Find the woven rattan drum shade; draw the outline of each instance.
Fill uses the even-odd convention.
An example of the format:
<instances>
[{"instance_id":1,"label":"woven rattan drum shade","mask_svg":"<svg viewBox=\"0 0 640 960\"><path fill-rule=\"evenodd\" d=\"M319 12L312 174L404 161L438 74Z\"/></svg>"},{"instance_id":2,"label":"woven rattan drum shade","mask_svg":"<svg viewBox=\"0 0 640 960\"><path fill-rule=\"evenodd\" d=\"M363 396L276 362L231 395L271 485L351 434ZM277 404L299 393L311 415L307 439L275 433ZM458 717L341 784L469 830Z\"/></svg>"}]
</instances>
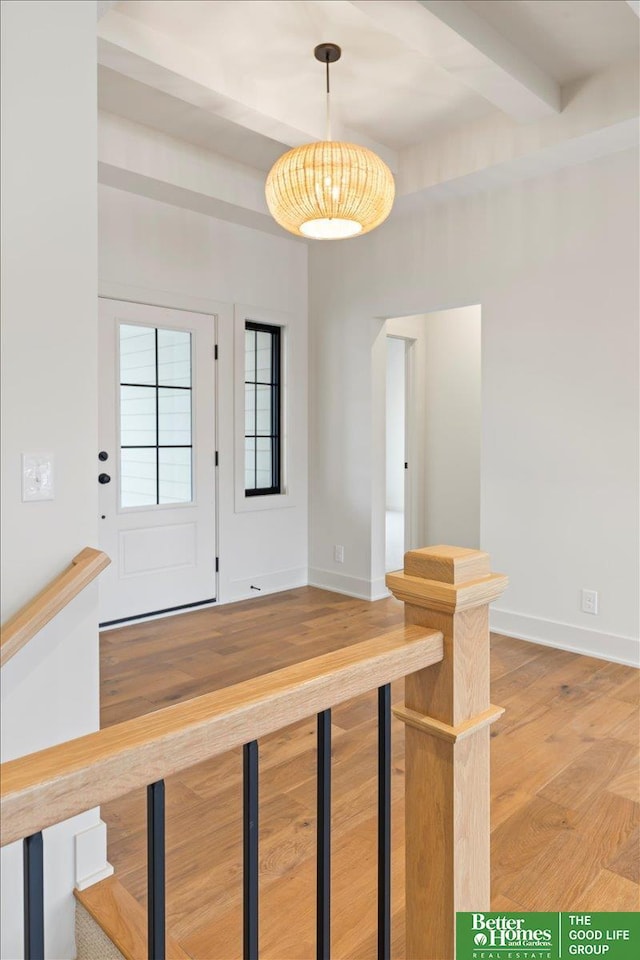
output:
<instances>
[{"instance_id":1,"label":"woven rattan drum shade","mask_svg":"<svg viewBox=\"0 0 640 960\"><path fill-rule=\"evenodd\" d=\"M285 229L297 235L323 239L338 239L363 234L375 228L386 219L392 208L395 192L393 177L387 165L374 153L365 147L337 141L321 141L292 149L277 160L268 176L265 189L267 203L272 216Z\"/></svg>"}]
</instances>

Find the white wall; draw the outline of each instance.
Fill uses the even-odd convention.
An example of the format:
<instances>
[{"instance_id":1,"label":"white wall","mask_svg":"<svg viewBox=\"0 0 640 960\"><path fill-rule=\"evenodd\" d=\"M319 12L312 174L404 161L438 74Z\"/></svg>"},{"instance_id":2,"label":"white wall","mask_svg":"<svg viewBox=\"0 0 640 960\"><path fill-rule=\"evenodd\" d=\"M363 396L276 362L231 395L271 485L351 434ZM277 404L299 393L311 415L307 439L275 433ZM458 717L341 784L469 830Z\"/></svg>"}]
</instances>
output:
<instances>
[{"instance_id":1,"label":"white wall","mask_svg":"<svg viewBox=\"0 0 640 960\"><path fill-rule=\"evenodd\" d=\"M425 342L424 399L425 412L424 515L424 543L452 543L477 548L480 540L481 338L480 306L472 306L430 313L423 320Z\"/></svg>"},{"instance_id":2,"label":"white wall","mask_svg":"<svg viewBox=\"0 0 640 960\"><path fill-rule=\"evenodd\" d=\"M404 508L404 471L405 447L405 340L387 336L386 341L386 502L386 510L403 512Z\"/></svg>"},{"instance_id":3,"label":"white wall","mask_svg":"<svg viewBox=\"0 0 640 960\"><path fill-rule=\"evenodd\" d=\"M482 398L481 545L492 554L494 568L508 573L512 581L495 617L496 626L536 638L623 659L638 656L638 276L637 151L627 151L511 187L449 201L393 219L366 237L337 244L314 244L310 257L311 380L312 384L311 567L331 569L333 543L345 544L345 563L340 573L364 592L382 581L383 553L372 546L373 466L379 441L375 431L371 352L385 319L476 303L482 305ZM600 615L594 617L579 611L579 590L584 586L600 591Z\"/></svg>"},{"instance_id":4,"label":"white wall","mask_svg":"<svg viewBox=\"0 0 640 960\"><path fill-rule=\"evenodd\" d=\"M51 0L27 3L10 1L2 4L2 513L3 621L62 570L82 547L96 544L97 520L96 343L96 122L95 3ZM90 587L2 669L2 754L7 760L97 729L99 716L97 616L97 587ZM74 876L73 834L97 822L97 813L89 813L45 832L46 956L53 958L73 956ZM21 844L15 844L2 851L2 957L14 959L22 955ZM55 457L55 501L21 503L21 453L46 451Z\"/></svg>"},{"instance_id":5,"label":"white wall","mask_svg":"<svg viewBox=\"0 0 640 960\"><path fill-rule=\"evenodd\" d=\"M218 314L219 362L219 522L220 598L223 602L261 595L250 586L260 586L262 593L298 586L307 582L308 544L307 497L307 249L304 243L274 236L103 185L99 189L99 263L100 291L104 295ZM270 503L239 503L234 483L234 460L238 437L234 433L234 356L243 340L234 339L234 304L236 308L236 328L250 310L253 319L285 324L287 328L287 441L289 456L287 467L287 497L263 499Z\"/></svg>"}]
</instances>

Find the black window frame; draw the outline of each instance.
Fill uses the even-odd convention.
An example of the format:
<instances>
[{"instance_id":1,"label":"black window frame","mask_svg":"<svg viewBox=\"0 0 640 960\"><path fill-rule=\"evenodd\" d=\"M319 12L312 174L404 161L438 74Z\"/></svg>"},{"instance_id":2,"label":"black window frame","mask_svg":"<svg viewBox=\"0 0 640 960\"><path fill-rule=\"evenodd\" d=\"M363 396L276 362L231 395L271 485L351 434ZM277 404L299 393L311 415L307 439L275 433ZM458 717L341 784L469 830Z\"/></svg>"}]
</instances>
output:
<instances>
[{"instance_id":1,"label":"black window frame","mask_svg":"<svg viewBox=\"0 0 640 960\"><path fill-rule=\"evenodd\" d=\"M257 410L254 416L254 432L249 434L246 430L246 412L244 426L244 438L254 440L254 480L257 480L257 438L268 438L272 440L272 460L271 475L274 482L270 487L247 488L245 479L245 497L277 495L282 493L281 452L282 392L281 376L282 362L282 327L251 320L245 320L245 331L268 334L271 338L271 378L269 383L257 380L257 336L256 340L256 358L254 380L246 380L246 346L243 355L245 395L247 386L254 386L257 395L257 386L269 386L271 390L271 434L257 434ZM246 471L246 444L245 446L245 475ZM254 403L254 412L258 404Z\"/></svg>"}]
</instances>

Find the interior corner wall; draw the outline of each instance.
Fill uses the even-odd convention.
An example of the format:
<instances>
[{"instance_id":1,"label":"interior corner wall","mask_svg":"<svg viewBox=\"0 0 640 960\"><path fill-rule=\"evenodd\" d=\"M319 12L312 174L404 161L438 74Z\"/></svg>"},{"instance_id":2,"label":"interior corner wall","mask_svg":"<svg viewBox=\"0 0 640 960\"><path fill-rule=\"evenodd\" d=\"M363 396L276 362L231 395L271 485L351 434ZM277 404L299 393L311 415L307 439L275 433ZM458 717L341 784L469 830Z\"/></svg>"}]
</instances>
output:
<instances>
[{"instance_id":1,"label":"interior corner wall","mask_svg":"<svg viewBox=\"0 0 640 960\"><path fill-rule=\"evenodd\" d=\"M2 511L2 620L6 619L68 565L83 547L97 544L97 416L96 303L97 278L96 121L96 4L65 0L9 0L2 4ZM8 760L97 729L99 721L97 587L89 587L2 668L2 756ZM44 832L46 951L51 959L74 957L74 834L97 823L98 812L89 812ZM22 956L22 850L20 842L2 849L2 957L12 960ZM21 496L21 453L48 453L54 457L55 500L23 503Z\"/></svg>"},{"instance_id":2,"label":"interior corner wall","mask_svg":"<svg viewBox=\"0 0 640 960\"><path fill-rule=\"evenodd\" d=\"M313 244L310 254L311 461L310 566L360 586L363 595L382 579L380 551L372 551L371 509L374 486L374 453L380 442L375 432L372 351L385 319L480 303L482 310L482 406L481 547L491 553L493 568L508 573L511 585L494 612L493 626L516 635L627 662L638 660L638 153L634 149L504 188L434 204L394 218L366 237L336 244ZM597 618L580 611L581 587L599 590L601 609ZM337 569L333 561L333 543L345 546L345 563Z\"/></svg>"},{"instance_id":3,"label":"interior corner wall","mask_svg":"<svg viewBox=\"0 0 640 960\"><path fill-rule=\"evenodd\" d=\"M306 243L280 237L107 186L99 186L99 289L103 295L216 314L218 318L219 355L218 422L220 459L218 508L219 520L220 598L223 602L257 596L306 584L308 560L308 397L307 352L308 267ZM285 506L238 511L234 504L234 304L257 308L256 320L264 313L277 319L281 313L294 328L288 333L286 388L291 416L286 426L293 488Z\"/></svg>"}]
</instances>

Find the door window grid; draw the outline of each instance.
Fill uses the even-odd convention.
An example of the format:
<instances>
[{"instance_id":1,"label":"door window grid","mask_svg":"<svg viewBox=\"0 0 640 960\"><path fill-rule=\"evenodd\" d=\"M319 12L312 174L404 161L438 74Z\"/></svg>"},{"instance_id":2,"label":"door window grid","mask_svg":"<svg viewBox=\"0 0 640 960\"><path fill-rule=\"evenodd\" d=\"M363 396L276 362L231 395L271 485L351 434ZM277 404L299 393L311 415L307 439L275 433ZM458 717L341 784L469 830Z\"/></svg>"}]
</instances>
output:
<instances>
[{"instance_id":1,"label":"door window grid","mask_svg":"<svg viewBox=\"0 0 640 960\"><path fill-rule=\"evenodd\" d=\"M281 363L281 331L279 327L246 320L245 325L245 496L281 494L281 455L280 451L281 409L280 371Z\"/></svg>"},{"instance_id":2,"label":"door window grid","mask_svg":"<svg viewBox=\"0 0 640 960\"><path fill-rule=\"evenodd\" d=\"M120 479L121 507L146 506L192 502L192 419L191 336L189 332L120 324L120 424L121 428Z\"/></svg>"}]
</instances>

